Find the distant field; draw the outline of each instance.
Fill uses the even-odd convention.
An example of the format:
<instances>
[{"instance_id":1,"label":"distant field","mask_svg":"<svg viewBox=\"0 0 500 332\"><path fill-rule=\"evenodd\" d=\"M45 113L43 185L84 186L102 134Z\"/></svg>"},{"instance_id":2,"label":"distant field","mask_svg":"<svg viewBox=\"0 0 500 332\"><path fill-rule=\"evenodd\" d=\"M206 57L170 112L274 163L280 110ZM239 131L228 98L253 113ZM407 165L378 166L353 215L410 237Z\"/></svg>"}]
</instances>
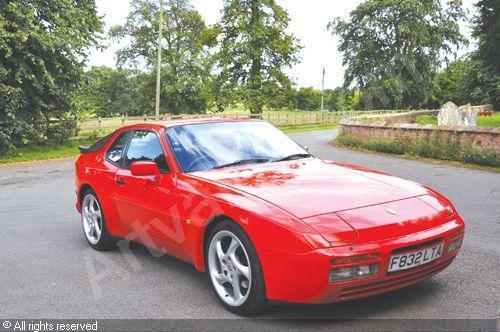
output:
<instances>
[{"instance_id":1,"label":"distant field","mask_svg":"<svg viewBox=\"0 0 500 332\"><path fill-rule=\"evenodd\" d=\"M337 124L343 115L341 113L325 112L322 115L320 112L298 111L285 110L283 111L264 111L259 117L279 127L294 127L324 125L333 125ZM78 138L102 136L122 126L142 122L147 122L157 120L152 116L137 116L133 117L115 118L90 119L78 120ZM191 115L161 115L160 119L194 118L217 117L243 117L247 118L251 116L251 112L238 109L233 109L220 113L195 114Z\"/></svg>"},{"instance_id":2,"label":"distant field","mask_svg":"<svg viewBox=\"0 0 500 332\"><path fill-rule=\"evenodd\" d=\"M435 116L427 115L421 115L416 118L416 123L423 125L427 125L429 124L434 125L438 125L438 121L436 117Z\"/></svg>"},{"instance_id":3,"label":"distant field","mask_svg":"<svg viewBox=\"0 0 500 332\"><path fill-rule=\"evenodd\" d=\"M280 110L276 111L268 110L264 110L264 112L256 117L268 121L279 128L288 127L325 126L330 126L338 124L341 119L361 114L370 115L388 113L397 113L403 111L395 110L386 110L382 111L378 110L366 111L344 111L332 112L326 111L322 112L290 110ZM101 136L122 126L142 122L156 121L155 116L135 116L133 117L99 118L86 119L78 120L78 135L77 139ZM178 115L164 114L160 116L160 120L167 119L198 118L217 117L238 117L247 118L251 116L251 112L238 108L233 108L221 113L194 114L188 115Z\"/></svg>"},{"instance_id":4,"label":"distant field","mask_svg":"<svg viewBox=\"0 0 500 332\"><path fill-rule=\"evenodd\" d=\"M494 113L493 116L489 117L485 116L481 116L477 118L477 125L479 126L483 126L500 127L500 113ZM427 124L437 125L438 121L436 117L428 115L421 115L423 116L418 116L416 122L420 124L426 125Z\"/></svg>"},{"instance_id":5,"label":"distant field","mask_svg":"<svg viewBox=\"0 0 500 332\"><path fill-rule=\"evenodd\" d=\"M481 126L485 126L500 127L500 112L496 112L498 113L494 113L493 116L489 117L478 117L477 122L477 124Z\"/></svg>"}]
</instances>

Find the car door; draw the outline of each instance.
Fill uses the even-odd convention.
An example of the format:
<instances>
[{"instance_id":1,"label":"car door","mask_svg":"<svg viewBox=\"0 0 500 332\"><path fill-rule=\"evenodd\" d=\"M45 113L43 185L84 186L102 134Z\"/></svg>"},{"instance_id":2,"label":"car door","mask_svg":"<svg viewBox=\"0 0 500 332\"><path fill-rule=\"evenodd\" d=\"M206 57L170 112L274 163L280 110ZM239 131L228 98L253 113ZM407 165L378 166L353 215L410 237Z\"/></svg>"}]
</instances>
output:
<instances>
[{"instance_id":1,"label":"car door","mask_svg":"<svg viewBox=\"0 0 500 332\"><path fill-rule=\"evenodd\" d=\"M122 159L131 131L120 131L113 139L113 141L104 154L102 162L101 172L97 173L88 173L94 177L93 186L99 194L99 197L104 210L108 229L111 233L120 236L124 235L123 226L117 212L116 206L113 197L114 193L115 177L116 173L122 163Z\"/></svg>"},{"instance_id":2,"label":"car door","mask_svg":"<svg viewBox=\"0 0 500 332\"><path fill-rule=\"evenodd\" d=\"M115 197L118 213L122 222L129 231L128 237L138 241L162 251L172 251L172 245L177 246L183 243L185 238L181 222L177 203L176 182L168 164L165 151L156 133L148 130L135 130L132 134L125 152L122 165L115 174ZM132 163L138 161L154 161L158 166L160 174L156 176L133 176L130 170ZM165 244L167 248L162 248ZM174 247L174 255L176 250Z\"/></svg>"}]
</instances>

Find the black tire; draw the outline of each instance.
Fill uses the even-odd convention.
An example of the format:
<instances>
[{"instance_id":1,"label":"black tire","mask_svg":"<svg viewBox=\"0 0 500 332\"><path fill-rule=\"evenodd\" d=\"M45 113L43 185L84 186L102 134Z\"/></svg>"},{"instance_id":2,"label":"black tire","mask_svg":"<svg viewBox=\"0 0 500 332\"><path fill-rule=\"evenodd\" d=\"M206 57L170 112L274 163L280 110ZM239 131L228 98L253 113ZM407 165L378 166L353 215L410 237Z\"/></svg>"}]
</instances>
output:
<instances>
[{"instance_id":1,"label":"black tire","mask_svg":"<svg viewBox=\"0 0 500 332\"><path fill-rule=\"evenodd\" d=\"M238 224L231 220L225 220L220 222L213 228L205 246L205 251L206 273L215 295L223 306L229 311L236 314L245 316L250 315L255 315L263 312L266 308L268 304L266 296L265 286L265 282L261 265L256 251L250 239L243 229ZM230 305L223 301L217 292L213 284L208 265L208 261L209 245L216 234L221 231L228 231L236 235L245 248L250 262L252 283L249 292L250 292L245 302L238 306Z\"/></svg>"},{"instance_id":2,"label":"black tire","mask_svg":"<svg viewBox=\"0 0 500 332\"><path fill-rule=\"evenodd\" d=\"M84 232L85 239L86 239L88 244L94 249L98 251L107 251L112 250L115 246L115 242L112 237L108 230L105 217L105 214L102 208L102 206L98 197L94 190L89 187L82 196L82 203L84 202L86 197L90 195L94 197L98 204L101 211L102 231L101 236L98 242L94 244L90 242ZM83 228L83 220L82 222L82 230ZM82 212L83 215L83 210ZM82 208L83 209L83 205Z\"/></svg>"}]
</instances>

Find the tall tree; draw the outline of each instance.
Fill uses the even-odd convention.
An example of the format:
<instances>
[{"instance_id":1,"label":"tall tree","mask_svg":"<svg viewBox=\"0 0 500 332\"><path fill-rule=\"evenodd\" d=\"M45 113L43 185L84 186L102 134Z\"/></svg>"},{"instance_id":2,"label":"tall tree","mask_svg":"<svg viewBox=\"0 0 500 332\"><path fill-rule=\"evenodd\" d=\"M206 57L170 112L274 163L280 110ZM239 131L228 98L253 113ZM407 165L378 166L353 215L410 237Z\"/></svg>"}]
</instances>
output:
<instances>
[{"instance_id":1,"label":"tall tree","mask_svg":"<svg viewBox=\"0 0 500 332\"><path fill-rule=\"evenodd\" d=\"M464 15L460 0L450 0L446 6L442 5L440 0L367 0L360 4L350 15L348 21L338 17L328 25L329 30L340 38L339 51L343 52L343 63L347 68L345 74L345 86L356 85L361 89L364 108L418 108L427 104L435 87L434 77L440 65L453 50L466 42L460 31L458 22L463 19Z\"/></svg>"},{"instance_id":2,"label":"tall tree","mask_svg":"<svg viewBox=\"0 0 500 332\"><path fill-rule=\"evenodd\" d=\"M472 58L474 62L475 70L471 72L470 89L478 92L480 91L488 96L489 102L493 103L496 110L500 110L500 14L500 2L497 0L479 0L476 5L479 14L474 18L473 36L478 40L478 49L473 53Z\"/></svg>"},{"instance_id":3,"label":"tall tree","mask_svg":"<svg viewBox=\"0 0 500 332\"><path fill-rule=\"evenodd\" d=\"M220 74L219 88L227 94L233 94L234 98L243 101L252 113L261 113L264 105L277 96L291 89L291 80L283 71L285 67L290 67L298 61L297 54L300 48L298 41L294 36L286 32L290 19L286 11L273 0L225 0L222 17L218 26L220 47L218 55Z\"/></svg>"},{"instance_id":4,"label":"tall tree","mask_svg":"<svg viewBox=\"0 0 500 332\"><path fill-rule=\"evenodd\" d=\"M201 16L187 0L165 0L163 28L161 73L162 77L162 87L161 96L163 112L174 113L196 113L203 112L207 106L206 95L203 91L210 77L211 61L208 50L214 39L212 32L206 26ZM158 33L159 0L131 0L131 10L123 26L115 26L110 31L110 35L117 40L130 39L130 44L117 53L118 65L129 64L136 67L145 65L149 72L153 71L156 65ZM143 112L152 112L152 108Z\"/></svg>"},{"instance_id":5,"label":"tall tree","mask_svg":"<svg viewBox=\"0 0 500 332\"><path fill-rule=\"evenodd\" d=\"M115 69L102 66L100 67L93 67L86 72L81 88L74 92L74 101L78 117L80 118L95 117L111 117L131 115L142 115L145 109L151 108L151 103L144 103L144 96L150 96L153 85L144 85L143 80L152 80L151 76L146 77L140 72L136 70L121 68Z\"/></svg>"},{"instance_id":6,"label":"tall tree","mask_svg":"<svg viewBox=\"0 0 500 332\"><path fill-rule=\"evenodd\" d=\"M471 92L468 88L468 76L471 72L473 70L471 61L465 58L463 59L458 59L449 63L449 65L438 73L436 77L437 88L433 99L429 106L433 108L438 108L446 102L451 101L458 105L464 105L468 103L476 103L476 98L472 98Z\"/></svg>"},{"instance_id":7,"label":"tall tree","mask_svg":"<svg viewBox=\"0 0 500 332\"><path fill-rule=\"evenodd\" d=\"M18 145L32 141L44 141L52 135L57 128L48 124L50 120L65 118L71 111L70 93L78 86L83 69L87 48L97 43L97 34L102 31L102 20L97 16L95 0L60 0L56 1L36 0L15 1L11 0L1 0L0 5L0 152L4 152Z\"/></svg>"}]
</instances>

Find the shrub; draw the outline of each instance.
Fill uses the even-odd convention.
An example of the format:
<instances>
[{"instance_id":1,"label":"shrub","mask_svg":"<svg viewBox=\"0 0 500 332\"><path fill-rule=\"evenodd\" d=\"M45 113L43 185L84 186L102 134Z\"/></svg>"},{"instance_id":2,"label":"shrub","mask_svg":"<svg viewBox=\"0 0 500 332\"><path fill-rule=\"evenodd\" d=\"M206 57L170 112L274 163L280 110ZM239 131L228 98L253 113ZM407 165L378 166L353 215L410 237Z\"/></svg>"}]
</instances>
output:
<instances>
[{"instance_id":1,"label":"shrub","mask_svg":"<svg viewBox=\"0 0 500 332\"><path fill-rule=\"evenodd\" d=\"M71 137L76 136L77 130L77 121L69 119L67 120L63 120L59 122L53 122L48 124L45 131L45 135L47 139L48 143L55 144L61 144L67 142Z\"/></svg>"},{"instance_id":2,"label":"shrub","mask_svg":"<svg viewBox=\"0 0 500 332\"><path fill-rule=\"evenodd\" d=\"M500 157L492 152L491 151L481 150L475 147L472 143L468 143L464 148L461 155L461 159L462 161L479 165L487 166L500 167Z\"/></svg>"},{"instance_id":3,"label":"shrub","mask_svg":"<svg viewBox=\"0 0 500 332\"><path fill-rule=\"evenodd\" d=\"M500 156L491 151L477 148L471 142L461 147L458 141L452 141L442 138L436 130L432 135L414 140L401 135L391 138L381 136L370 138L362 138L352 135L341 133L336 141L341 145L350 148L363 148L379 152L397 154L401 155L406 154L421 157L463 162L486 166L500 167Z\"/></svg>"}]
</instances>

